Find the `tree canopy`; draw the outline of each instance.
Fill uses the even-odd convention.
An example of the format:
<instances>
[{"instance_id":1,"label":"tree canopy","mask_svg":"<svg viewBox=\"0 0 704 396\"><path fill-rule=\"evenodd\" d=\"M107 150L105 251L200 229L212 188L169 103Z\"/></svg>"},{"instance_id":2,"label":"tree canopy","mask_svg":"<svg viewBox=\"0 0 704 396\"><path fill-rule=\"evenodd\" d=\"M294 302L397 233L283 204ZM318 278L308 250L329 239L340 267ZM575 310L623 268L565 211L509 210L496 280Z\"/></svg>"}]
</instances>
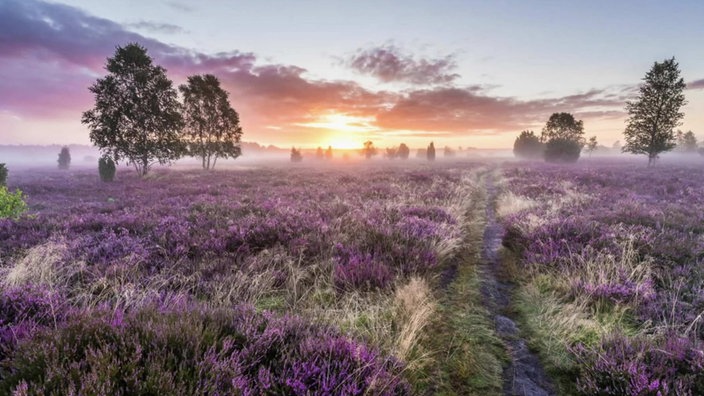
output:
<instances>
[{"instance_id":1,"label":"tree canopy","mask_svg":"<svg viewBox=\"0 0 704 396\"><path fill-rule=\"evenodd\" d=\"M372 141L365 141L363 144L362 155L367 159L369 159L373 156L377 154L377 150L374 146Z\"/></svg>"},{"instance_id":2,"label":"tree canopy","mask_svg":"<svg viewBox=\"0 0 704 396\"><path fill-rule=\"evenodd\" d=\"M584 128L582 120L576 120L572 114L563 112L561 113L553 113L546 124L542 131L541 139L545 144L545 151L544 156L546 161L551 162L576 162L579 158L581 150L585 143L584 138Z\"/></svg>"},{"instance_id":3,"label":"tree canopy","mask_svg":"<svg viewBox=\"0 0 704 396\"><path fill-rule=\"evenodd\" d=\"M60 151L58 157L57 164L58 162L58 168L61 169L69 169L71 160L70 149L66 146L64 146Z\"/></svg>"},{"instance_id":4,"label":"tree canopy","mask_svg":"<svg viewBox=\"0 0 704 396\"><path fill-rule=\"evenodd\" d=\"M186 84L180 85L179 90L183 96L185 126L182 136L190 155L200 157L203 169L213 169L218 158L236 158L241 155L240 140L243 133L239 123L239 115L230 105L227 92L221 88L220 81L211 74L189 76Z\"/></svg>"},{"instance_id":5,"label":"tree canopy","mask_svg":"<svg viewBox=\"0 0 704 396\"><path fill-rule=\"evenodd\" d=\"M113 57L107 59L106 69L110 73L103 78L99 78L90 88L95 97L95 107L83 113L82 123L87 124L90 130L90 139L102 152L118 162L125 158L142 175L146 175L151 166L156 163L165 164L180 157L185 150L179 135L183 122L177 94L163 67L154 65L145 48L135 43L123 47L118 46Z\"/></svg>"},{"instance_id":6,"label":"tree canopy","mask_svg":"<svg viewBox=\"0 0 704 396\"><path fill-rule=\"evenodd\" d=\"M428 147L426 153L427 160L432 161L434 161L436 156L434 143L432 142L431 142Z\"/></svg>"},{"instance_id":7,"label":"tree canopy","mask_svg":"<svg viewBox=\"0 0 704 396\"><path fill-rule=\"evenodd\" d=\"M647 154L650 166L654 163L660 153L672 150L676 145L674 130L680 123L685 114L680 110L686 103L683 91L686 86L680 75L678 64L674 57L660 62L655 62L651 69L647 72L639 89L639 95L635 100L627 102L626 109L629 116L624 134L626 142L622 149L623 151L638 154Z\"/></svg>"},{"instance_id":8,"label":"tree canopy","mask_svg":"<svg viewBox=\"0 0 704 396\"><path fill-rule=\"evenodd\" d=\"M410 149L409 148L405 143L401 143L398 148L397 153L397 154L399 158L404 160L408 159L410 153Z\"/></svg>"},{"instance_id":9,"label":"tree canopy","mask_svg":"<svg viewBox=\"0 0 704 396\"><path fill-rule=\"evenodd\" d=\"M513 152L516 157L528 159L535 159L542 158L545 150L544 144L534 132L529 130L523 130L514 142Z\"/></svg>"},{"instance_id":10,"label":"tree canopy","mask_svg":"<svg viewBox=\"0 0 704 396\"><path fill-rule=\"evenodd\" d=\"M693 153L697 151L698 147L698 142L696 137L692 131L683 132L678 130L676 134L677 144L677 150L687 153Z\"/></svg>"}]
</instances>

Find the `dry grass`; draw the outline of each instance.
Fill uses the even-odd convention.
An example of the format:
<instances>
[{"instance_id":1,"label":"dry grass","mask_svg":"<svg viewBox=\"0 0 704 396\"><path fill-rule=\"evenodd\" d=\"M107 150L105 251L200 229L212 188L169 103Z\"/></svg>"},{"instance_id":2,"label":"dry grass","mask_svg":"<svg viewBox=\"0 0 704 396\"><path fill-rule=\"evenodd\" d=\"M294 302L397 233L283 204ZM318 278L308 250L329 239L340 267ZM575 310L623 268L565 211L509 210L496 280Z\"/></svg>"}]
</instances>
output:
<instances>
[{"instance_id":1,"label":"dry grass","mask_svg":"<svg viewBox=\"0 0 704 396\"><path fill-rule=\"evenodd\" d=\"M67 251L67 247L63 244L55 242L48 242L31 248L23 258L17 261L14 265L0 273L0 285L5 288L21 286L30 284L43 286L53 289L59 287L69 286L71 279L85 270L85 263L64 263Z\"/></svg>"},{"instance_id":2,"label":"dry grass","mask_svg":"<svg viewBox=\"0 0 704 396\"><path fill-rule=\"evenodd\" d=\"M500 218L504 218L508 216L537 206L537 202L527 197L516 195L509 191L502 194L497 200L496 214Z\"/></svg>"},{"instance_id":3,"label":"dry grass","mask_svg":"<svg viewBox=\"0 0 704 396\"><path fill-rule=\"evenodd\" d=\"M407 360L412 350L416 345L424 329L428 324L436 308L436 304L433 299L430 288L424 279L414 277L406 284L396 289L394 302L397 312L397 325L399 329L393 354L402 360Z\"/></svg>"}]
</instances>

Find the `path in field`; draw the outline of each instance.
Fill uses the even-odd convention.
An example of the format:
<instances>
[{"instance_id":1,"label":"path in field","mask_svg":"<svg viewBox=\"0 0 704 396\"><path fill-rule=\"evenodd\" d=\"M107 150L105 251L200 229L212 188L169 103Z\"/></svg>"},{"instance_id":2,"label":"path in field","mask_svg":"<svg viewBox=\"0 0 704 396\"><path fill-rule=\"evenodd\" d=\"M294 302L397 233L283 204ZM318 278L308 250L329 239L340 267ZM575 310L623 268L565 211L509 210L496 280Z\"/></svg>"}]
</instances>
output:
<instances>
[{"instance_id":1,"label":"path in field","mask_svg":"<svg viewBox=\"0 0 704 396\"><path fill-rule=\"evenodd\" d=\"M482 292L489 310L494 320L497 334L504 342L508 349L511 360L510 364L504 369L503 375L504 379L503 388L505 395L554 395L553 387L537 356L530 352L525 341L521 336L517 325L511 317L509 309L513 287L511 283L501 279L500 272L502 263L499 251L504 233L503 227L496 219L495 207L496 189L492 177L488 177L486 185L487 196L486 217L486 226L483 237L482 260Z\"/></svg>"}]
</instances>

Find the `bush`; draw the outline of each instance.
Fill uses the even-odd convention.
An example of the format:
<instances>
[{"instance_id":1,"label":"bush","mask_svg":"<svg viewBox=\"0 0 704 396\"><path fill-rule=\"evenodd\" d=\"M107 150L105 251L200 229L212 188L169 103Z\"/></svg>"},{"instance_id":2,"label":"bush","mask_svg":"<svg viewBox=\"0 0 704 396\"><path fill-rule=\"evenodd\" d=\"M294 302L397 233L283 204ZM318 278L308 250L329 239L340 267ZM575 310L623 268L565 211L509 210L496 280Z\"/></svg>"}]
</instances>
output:
<instances>
[{"instance_id":1,"label":"bush","mask_svg":"<svg viewBox=\"0 0 704 396\"><path fill-rule=\"evenodd\" d=\"M547 162L562 163L574 163L579 159L582 146L580 142L573 140L561 138L550 139L545 146L545 159Z\"/></svg>"},{"instance_id":2,"label":"bush","mask_svg":"<svg viewBox=\"0 0 704 396\"><path fill-rule=\"evenodd\" d=\"M5 186L8 173L8 169L7 169L5 164L4 163L0 163L0 186Z\"/></svg>"},{"instance_id":3,"label":"bush","mask_svg":"<svg viewBox=\"0 0 704 396\"><path fill-rule=\"evenodd\" d=\"M58 162L58 168L61 169L69 169L71 160L71 156L70 153L69 148L65 146L61 150L59 154L57 162Z\"/></svg>"},{"instance_id":4,"label":"bush","mask_svg":"<svg viewBox=\"0 0 704 396\"><path fill-rule=\"evenodd\" d=\"M99 159L99 171L100 177L103 182L111 182L114 180L114 176L116 171L116 167L114 161L109 156L104 156Z\"/></svg>"},{"instance_id":5,"label":"bush","mask_svg":"<svg viewBox=\"0 0 704 396\"><path fill-rule=\"evenodd\" d=\"M10 370L0 373L0 394L10 394L25 389L52 394L121 394L144 395L165 394L182 395L205 394L277 394L298 395L321 394L366 394L385 395L408 394L408 386L401 376L403 366L393 358L381 356L378 352L322 326L312 325L292 316L277 317L267 313L257 313L251 308L237 307L219 311L185 305L179 309L156 307L130 313L112 312L85 314L77 317L53 331L47 331L20 345L5 363Z\"/></svg>"},{"instance_id":6,"label":"bush","mask_svg":"<svg viewBox=\"0 0 704 396\"><path fill-rule=\"evenodd\" d=\"M522 131L520 135L516 139L514 143L513 152L516 157L530 159L537 159L542 158L544 154L545 146L540 140L538 136L535 135L533 131Z\"/></svg>"},{"instance_id":7,"label":"bush","mask_svg":"<svg viewBox=\"0 0 704 396\"><path fill-rule=\"evenodd\" d=\"M27 210L27 206L23 199L23 195L21 191L17 189L14 193L10 193L5 186L0 186L0 218L16 218L18 217Z\"/></svg>"}]
</instances>

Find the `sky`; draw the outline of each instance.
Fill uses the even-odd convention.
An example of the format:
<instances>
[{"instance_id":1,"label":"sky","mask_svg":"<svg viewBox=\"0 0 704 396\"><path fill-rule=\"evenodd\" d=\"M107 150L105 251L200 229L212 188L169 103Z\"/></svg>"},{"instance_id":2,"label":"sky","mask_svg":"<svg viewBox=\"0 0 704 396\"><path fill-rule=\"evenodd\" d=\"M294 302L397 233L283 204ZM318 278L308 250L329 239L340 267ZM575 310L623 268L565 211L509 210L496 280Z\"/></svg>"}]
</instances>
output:
<instances>
[{"instance_id":1,"label":"sky","mask_svg":"<svg viewBox=\"0 0 704 396\"><path fill-rule=\"evenodd\" d=\"M165 67L176 87L192 74L216 74L240 116L244 140L280 146L355 148L370 139L380 148L405 143L412 147L425 147L431 140L439 147L509 148L521 130L540 131L552 112L569 112L584 121L585 133L608 147L623 136L626 101L635 98L639 82L654 63L675 56L687 86L682 129L704 136L704 1L526 1L410 0L300 1L72 0L49 2L34 0L0 0L0 144L90 144L88 128L80 123L81 114L94 105L88 87L105 74L105 63L118 47L135 41L145 46L156 63Z\"/></svg>"}]
</instances>

